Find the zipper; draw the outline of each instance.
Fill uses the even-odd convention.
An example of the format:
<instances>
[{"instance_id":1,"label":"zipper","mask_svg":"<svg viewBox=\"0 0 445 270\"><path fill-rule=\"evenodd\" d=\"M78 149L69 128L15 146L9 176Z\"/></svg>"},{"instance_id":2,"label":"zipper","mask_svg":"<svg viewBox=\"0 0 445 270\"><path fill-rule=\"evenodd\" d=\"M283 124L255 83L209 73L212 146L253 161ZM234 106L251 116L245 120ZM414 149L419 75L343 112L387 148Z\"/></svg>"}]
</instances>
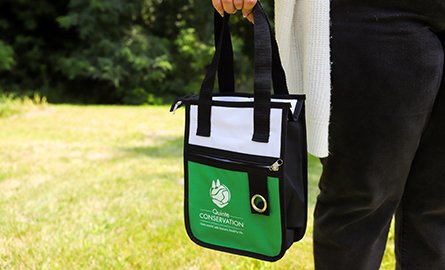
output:
<instances>
[{"instance_id":1,"label":"zipper","mask_svg":"<svg viewBox=\"0 0 445 270\"><path fill-rule=\"evenodd\" d=\"M200 154L194 153L191 155L219 162L236 164L245 166L244 165L265 169L267 169L272 172L278 172L280 168L283 164L284 163L282 159L278 159L273 162L272 164L268 165L264 163L255 162L251 161L240 160L231 158L229 159L216 157L203 154Z\"/></svg>"},{"instance_id":2,"label":"zipper","mask_svg":"<svg viewBox=\"0 0 445 270\"><path fill-rule=\"evenodd\" d=\"M183 102L191 99L197 96L193 95L185 95L187 96L179 97L175 98L171 107L170 108L170 112L173 114L175 114L176 110L182 106L185 103Z\"/></svg>"},{"instance_id":3,"label":"zipper","mask_svg":"<svg viewBox=\"0 0 445 270\"><path fill-rule=\"evenodd\" d=\"M173 104L172 108L170 110L171 113L174 114L175 114L176 111L182 104L183 103L182 100L178 100L177 102Z\"/></svg>"},{"instance_id":4,"label":"zipper","mask_svg":"<svg viewBox=\"0 0 445 270\"><path fill-rule=\"evenodd\" d=\"M273 172L279 171L281 165L283 165L283 160L281 159L276 160L272 165L271 165L269 169L271 170L269 171L275 171Z\"/></svg>"}]
</instances>

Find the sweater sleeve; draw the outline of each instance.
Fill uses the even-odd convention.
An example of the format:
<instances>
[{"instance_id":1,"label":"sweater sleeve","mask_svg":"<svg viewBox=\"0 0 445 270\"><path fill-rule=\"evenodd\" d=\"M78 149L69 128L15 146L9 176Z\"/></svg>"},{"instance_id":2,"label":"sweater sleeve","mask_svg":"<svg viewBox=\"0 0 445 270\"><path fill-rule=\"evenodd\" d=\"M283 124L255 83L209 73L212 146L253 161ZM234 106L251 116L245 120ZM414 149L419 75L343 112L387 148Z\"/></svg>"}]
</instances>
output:
<instances>
[{"instance_id":1,"label":"sweater sleeve","mask_svg":"<svg viewBox=\"0 0 445 270\"><path fill-rule=\"evenodd\" d=\"M306 97L306 118L308 142L308 152L318 157L326 157L328 153L328 131L330 112L331 89L330 74L330 58L329 33L330 29L329 0L275 0L275 17L276 35L283 66L285 70L290 93L304 93Z\"/></svg>"}]
</instances>

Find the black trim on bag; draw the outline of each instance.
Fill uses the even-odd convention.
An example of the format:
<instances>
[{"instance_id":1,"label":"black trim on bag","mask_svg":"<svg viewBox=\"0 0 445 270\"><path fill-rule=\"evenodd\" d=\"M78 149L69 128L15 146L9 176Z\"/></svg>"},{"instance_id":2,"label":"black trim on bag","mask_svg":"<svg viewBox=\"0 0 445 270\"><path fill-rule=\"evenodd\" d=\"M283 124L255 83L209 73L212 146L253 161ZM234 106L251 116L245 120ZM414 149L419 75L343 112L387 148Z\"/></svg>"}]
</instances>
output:
<instances>
[{"instance_id":1,"label":"black trim on bag","mask_svg":"<svg viewBox=\"0 0 445 270\"><path fill-rule=\"evenodd\" d=\"M300 145L302 146L301 153L302 163L302 167L303 171L301 172L302 176L304 192L305 200L305 222L304 226L298 232L299 234L294 234L294 242L299 241L303 238L306 232L307 228L308 206L308 170L307 166L308 161L307 150L307 137L306 130L305 107L304 102L301 106L299 114L298 124L300 124L303 131L301 135L303 141Z\"/></svg>"},{"instance_id":2,"label":"black trim on bag","mask_svg":"<svg viewBox=\"0 0 445 270\"><path fill-rule=\"evenodd\" d=\"M271 157L254 155L235 152L232 151L213 148L198 145L188 144L185 155L191 154L192 155L204 155L212 157L216 157L228 159L236 161L241 161L255 165L256 164L272 164L282 157Z\"/></svg>"},{"instance_id":3,"label":"black trim on bag","mask_svg":"<svg viewBox=\"0 0 445 270\"><path fill-rule=\"evenodd\" d=\"M275 103L284 104L288 103L290 107L290 100L291 101L296 99L297 103L301 102L305 100L305 95L301 94L294 94L284 95L280 94L278 95L271 95L271 99L273 99L284 100L284 101L288 100L289 102L279 102L273 101L270 103ZM216 93L212 94L212 97L232 97L251 98L255 98L253 94L249 93L241 93L238 92L234 93ZM199 103L198 96L194 95L191 96L181 97L175 99L174 103L179 100L185 103L193 104L198 105ZM220 103L224 102L231 103L248 103L253 104L254 101L222 101L212 100L212 104L213 106L216 102Z\"/></svg>"},{"instance_id":4,"label":"black trim on bag","mask_svg":"<svg viewBox=\"0 0 445 270\"><path fill-rule=\"evenodd\" d=\"M213 101L212 102L212 107L218 106L219 107L244 107L253 108L254 102L252 101L239 101L241 102L235 101L223 101L215 100ZM271 108L288 109L290 109L291 105L290 103L280 102L271 102ZM198 103L194 100L191 100L187 102L191 105L195 105L199 107Z\"/></svg>"},{"instance_id":5,"label":"black trim on bag","mask_svg":"<svg viewBox=\"0 0 445 270\"><path fill-rule=\"evenodd\" d=\"M239 160L224 158L201 154L188 153L186 158L190 161L192 161L229 170L233 170L247 172L257 172L258 170L266 172L269 175L275 177L279 177L282 175L280 171L270 171L269 166L275 162L270 163L268 162L248 162Z\"/></svg>"},{"instance_id":6,"label":"black trim on bag","mask_svg":"<svg viewBox=\"0 0 445 270\"><path fill-rule=\"evenodd\" d=\"M224 107L243 108L253 108L253 107L255 103L252 101L219 101L216 100L212 101L212 107ZM292 114L291 109L291 105L290 103L282 102L271 102L270 105L270 109L280 109L287 110L288 112L287 116L289 120L294 121L294 114ZM199 111L199 105L193 100L192 100L187 102L190 103L188 104L197 106ZM257 140L253 140L258 142L260 142ZM252 132L255 133L255 130ZM263 141L261 142L265 142L267 141ZM209 137L211 136L210 134Z\"/></svg>"},{"instance_id":7,"label":"black trim on bag","mask_svg":"<svg viewBox=\"0 0 445 270\"><path fill-rule=\"evenodd\" d=\"M273 99L288 99L297 100L301 101L306 99L306 96L303 94L272 94L271 97ZM213 97L227 96L244 97L250 98L254 98L254 96L252 93L234 92L234 93L227 94L229 93L215 93L214 92Z\"/></svg>"},{"instance_id":8,"label":"black trim on bag","mask_svg":"<svg viewBox=\"0 0 445 270\"><path fill-rule=\"evenodd\" d=\"M304 111L304 102L297 102L296 105L296 107L293 114L293 119L294 121L298 121L300 117L302 111Z\"/></svg>"},{"instance_id":9,"label":"black trim on bag","mask_svg":"<svg viewBox=\"0 0 445 270\"><path fill-rule=\"evenodd\" d=\"M283 173L283 177L280 182L280 202L282 214L281 215L281 220L283 228L282 237L283 241L283 246L286 250L292 245L293 241L288 242L287 231L287 214L286 216L287 210L286 202L285 183L285 179L284 174L288 165L284 163L286 163L286 147L285 149L287 134L287 123L286 118L287 111L283 110L282 112L281 135L281 141L280 158L284 161L281 169Z\"/></svg>"}]
</instances>

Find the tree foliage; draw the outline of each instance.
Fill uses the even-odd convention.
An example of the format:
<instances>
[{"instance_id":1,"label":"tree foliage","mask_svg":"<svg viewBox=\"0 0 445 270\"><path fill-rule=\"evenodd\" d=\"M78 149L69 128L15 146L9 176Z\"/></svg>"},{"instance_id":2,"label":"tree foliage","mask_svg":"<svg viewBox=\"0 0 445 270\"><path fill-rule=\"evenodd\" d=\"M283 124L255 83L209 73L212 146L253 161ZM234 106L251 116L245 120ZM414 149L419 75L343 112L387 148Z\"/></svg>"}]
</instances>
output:
<instances>
[{"instance_id":1,"label":"tree foliage","mask_svg":"<svg viewBox=\"0 0 445 270\"><path fill-rule=\"evenodd\" d=\"M169 1L165 0L62 0L55 1L45 0L36 1L25 0L2 0L0 6L0 90L25 94L29 91L38 91L54 102L120 103L135 104L160 102L164 97L197 92L204 73L213 53L213 8L210 1L186 0ZM236 57L237 86L243 89L247 87L251 62L252 36L251 25L239 15L234 16L231 23L235 25L233 39Z\"/></svg>"}]
</instances>

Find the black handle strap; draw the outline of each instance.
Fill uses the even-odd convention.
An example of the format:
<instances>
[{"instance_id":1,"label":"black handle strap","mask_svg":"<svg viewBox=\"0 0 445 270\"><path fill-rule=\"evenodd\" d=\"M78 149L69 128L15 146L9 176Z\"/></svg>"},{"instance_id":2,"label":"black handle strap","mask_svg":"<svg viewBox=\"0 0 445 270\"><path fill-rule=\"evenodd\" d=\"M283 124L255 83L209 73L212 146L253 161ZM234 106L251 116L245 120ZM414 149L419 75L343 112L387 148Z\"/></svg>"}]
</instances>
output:
<instances>
[{"instance_id":1,"label":"black handle strap","mask_svg":"<svg viewBox=\"0 0 445 270\"><path fill-rule=\"evenodd\" d=\"M235 92L233 49L231 40L230 27L227 25L226 31L223 35L222 54L218 69L218 75L219 93L231 93ZM277 42L275 36L272 34L271 42L272 40L272 77L274 93L278 95L289 95L286 79L285 72L282 66ZM220 36L223 22L223 18L215 9L214 18L214 27L215 49L218 44L218 39ZM272 29L268 20L268 25L271 33L273 33Z\"/></svg>"},{"instance_id":2,"label":"black handle strap","mask_svg":"<svg viewBox=\"0 0 445 270\"><path fill-rule=\"evenodd\" d=\"M268 142L270 130L270 104L272 80L272 33L268 19L259 1L258 1L253 10L255 25L254 23L255 60L254 83L254 132L252 140L259 142ZM229 14L225 13L222 23L221 30L216 51L207 72L201 87L198 104L198 124L197 135L202 136L210 136L210 126L212 95L216 72L221 63L220 61L223 49L224 40L229 40L225 36L229 35L228 28ZM282 78L285 85L285 77ZM224 70L225 66L219 69Z\"/></svg>"},{"instance_id":3,"label":"black handle strap","mask_svg":"<svg viewBox=\"0 0 445 270\"><path fill-rule=\"evenodd\" d=\"M223 37L222 52L220 62L218 68L218 77L219 93L231 93L235 92L235 86L233 56L233 50L230 31L229 25L227 25L225 29L226 31L222 32L223 18L215 9L214 16L214 29L215 49L216 51L218 44L219 38L222 33Z\"/></svg>"},{"instance_id":4,"label":"black handle strap","mask_svg":"<svg viewBox=\"0 0 445 270\"><path fill-rule=\"evenodd\" d=\"M210 135L210 130L211 108L213 87L214 87L215 76L221 55L223 40L223 35L221 34L220 35L217 43L216 50L211 63L208 68L203 81L201 85L201 89L199 95L198 108L198 112L197 135L209 137ZM224 33L226 28L228 27L228 21L230 16L228 13L224 13L223 21L220 34L221 33Z\"/></svg>"},{"instance_id":5,"label":"black handle strap","mask_svg":"<svg viewBox=\"0 0 445 270\"><path fill-rule=\"evenodd\" d=\"M254 132L252 140L258 142L268 142L270 133L270 116L272 77L272 57L271 34L267 17L259 2L258 2L253 10L254 16L254 80Z\"/></svg>"}]
</instances>

